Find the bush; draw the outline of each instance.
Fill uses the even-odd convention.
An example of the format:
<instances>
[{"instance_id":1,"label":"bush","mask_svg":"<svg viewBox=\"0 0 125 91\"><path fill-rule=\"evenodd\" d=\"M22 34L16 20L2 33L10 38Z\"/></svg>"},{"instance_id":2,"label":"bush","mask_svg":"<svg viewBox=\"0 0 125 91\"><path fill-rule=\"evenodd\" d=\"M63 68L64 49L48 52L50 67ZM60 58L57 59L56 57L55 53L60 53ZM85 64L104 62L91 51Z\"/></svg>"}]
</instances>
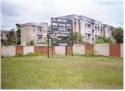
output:
<instances>
[{"instance_id":1,"label":"bush","mask_svg":"<svg viewBox=\"0 0 125 91\"><path fill-rule=\"evenodd\" d=\"M24 55L19 53L15 55L17 56L15 57L21 57L34 56L41 56L41 53L31 53L33 52L26 54Z\"/></svg>"},{"instance_id":2,"label":"bush","mask_svg":"<svg viewBox=\"0 0 125 91\"><path fill-rule=\"evenodd\" d=\"M25 56L41 56L41 53L31 53L33 52L23 55Z\"/></svg>"},{"instance_id":3,"label":"bush","mask_svg":"<svg viewBox=\"0 0 125 91\"><path fill-rule=\"evenodd\" d=\"M96 43L112 43L112 40L109 38L102 37L98 37L97 39L96 37Z\"/></svg>"},{"instance_id":4,"label":"bush","mask_svg":"<svg viewBox=\"0 0 125 91\"><path fill-rule=\"evenodd\" d=\"M83 36L78 32L74 32L73 35L73 41L75 42L79 42L83 41Z\"/></svg>"},{"instance_id":5,"label":"bush","mask_svg":"<svg viewBox=\"0 0 125 91\"><path fill-rule=\"evenodd\" d=\"M85 56L94 56L94 50L89 50L85 52Z\"/></svg>"},{"instance_id":6,"label":"bush","mask_svg":"<svg viewBox=\"0 0 125 91\"><path fill-rule=\"evenodd\" d=\"M27 45L34 45L34 41L32 40L29 42L27 42Z\"/></svg>"},{"instance_id":7,"label":"bush","mask_svg":"<svg viewBox=\"0 0 125 91\"><path fill-rule=\"evenodd\" d=\"M24 54L18 53L17 52L16 57L22 57L23 55Z\"/></svg>"},{"instance_id":8,"label":"bush","mask_svg":"<svg viewBox=\"0 0 125 91\"><path fill-rule=\"evenodd\" d=\"M42 42L38 44L48 44L48 42L46 41Z\"/></svg>"},{"instance_id":9,"label":"bush","mask_svg":"<svg viewBox=\"0 0 125 91\"><path fill-rule=\"evenodd\" d=\"M1 39L1 44L3 45L7 45L8 44L7 40Z\"/></svg>"}]
</instances>

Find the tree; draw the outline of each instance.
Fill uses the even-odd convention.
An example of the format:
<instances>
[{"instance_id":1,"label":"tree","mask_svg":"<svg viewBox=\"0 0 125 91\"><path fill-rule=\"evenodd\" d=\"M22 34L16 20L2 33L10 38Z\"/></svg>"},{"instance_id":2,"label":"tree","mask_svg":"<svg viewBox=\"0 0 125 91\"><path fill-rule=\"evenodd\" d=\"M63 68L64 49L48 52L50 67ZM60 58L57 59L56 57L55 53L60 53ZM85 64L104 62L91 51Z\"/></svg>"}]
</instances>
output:
<instances>
[{"instance_id":1,"label":"tree","mask_svg":"<svg viewBox=\"0 0 125 91\"><path fill-rule=\"evenodd\" d=\"M83 39L82 35L78 32L74 32L73 35L73 41L76 42L81 42Z\"/></svg>"},{"instance_id":2,"label":"tree","mask_svg":"<svg viewBox=\"0 0 125 91\"><path fill-rule=\"evenodd\" d=\"M10 45L15 45L16 43L16 38L14 29L12 29L10 30L8 35L9 35L7 40L7 44Z\"/></svg>"},{"instance_id":3,"label":"tree","mask_svg":"<svg viewBox=\"0 0 125 91\"><path fill-rule=\"evenodd\" d=\"M1 38L1 44L3 45L7 45L8 44L7 41Z\"/></svg>"},{"instance_id":4,"label":"tree","mask_svg":"<svg viewBox=\"0 0 125 91\"><path fill-rule=\"evenodd\" d=\"M99 36L100 37L96 38L96 43L112 43L112 40L109 38L107 38Z\"/></svg>"},{"instance_id":5,"label":"tree","mask_svg":"<svg viewBox=\"0 0 125 91\"><path fill-rule=\"evenodd\" d=\"M113 39L115 39L115 42L119 44L119 43L123 43L123 29L119 27L120 28L115 28L112 32Z\"/></svg>"},{"instance_id":6,"label":"tree","mask_svg":"<svg viewBox=\"0 0 125 91\"><path fill-rule=\"evenodd\" d=\"M16 39L17 37L16 42L17 40L17 45L20 45L21 43L21 38L20 40L21 36L21 31L20 24L17 23L16 26L17 29L16 34Z\"/></svg>"}]
</instances>

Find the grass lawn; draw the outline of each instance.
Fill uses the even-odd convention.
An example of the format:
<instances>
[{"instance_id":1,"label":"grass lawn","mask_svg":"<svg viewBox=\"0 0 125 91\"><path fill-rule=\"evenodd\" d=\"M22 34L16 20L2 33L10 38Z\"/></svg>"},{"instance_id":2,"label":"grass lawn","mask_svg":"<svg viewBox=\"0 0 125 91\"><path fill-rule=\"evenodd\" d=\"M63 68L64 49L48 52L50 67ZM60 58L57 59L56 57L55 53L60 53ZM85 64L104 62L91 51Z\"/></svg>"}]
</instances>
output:
<instances>
[{"instance_id":1,"label":"grass lawn","mask_svg":"<svg viewBox=\"0 0 125 91\"><path fill-rule=\"evenodd\" d=\"M18 57L6 58L2 58L1 65L2 72L1 73L1 88L4 89L123 89L123 58L113 57L92 57L78 56L74 56L73 58L70 56L64 57L66 56L56 56L53 58L48 58L45 56L38 56L36 57Z\"/></svg>"}]
</instances>

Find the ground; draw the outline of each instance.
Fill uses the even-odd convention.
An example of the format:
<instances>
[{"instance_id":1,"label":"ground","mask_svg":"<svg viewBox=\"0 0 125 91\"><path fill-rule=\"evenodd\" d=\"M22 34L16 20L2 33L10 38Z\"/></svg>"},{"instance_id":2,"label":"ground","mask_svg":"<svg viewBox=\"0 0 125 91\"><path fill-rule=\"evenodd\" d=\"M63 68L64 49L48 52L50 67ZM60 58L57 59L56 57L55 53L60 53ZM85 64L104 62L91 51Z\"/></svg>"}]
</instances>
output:
<instances>
[{"instance_id":1,"label":"ground","mask_svg":"<svg viewBox=\"0 0 125 91\"><path fill-rule=\"evenodd\" d=\"M123 58L113 57L95 57L75 56L74 57L68 56L69 57L61 56L54 56L54 58L47 58L47 56L39 56L35 57L18 57L6 58L2 58L1 64L2 68L1 76L1 88L4 89L123 89Z\"/></svg>"}]
</instances>

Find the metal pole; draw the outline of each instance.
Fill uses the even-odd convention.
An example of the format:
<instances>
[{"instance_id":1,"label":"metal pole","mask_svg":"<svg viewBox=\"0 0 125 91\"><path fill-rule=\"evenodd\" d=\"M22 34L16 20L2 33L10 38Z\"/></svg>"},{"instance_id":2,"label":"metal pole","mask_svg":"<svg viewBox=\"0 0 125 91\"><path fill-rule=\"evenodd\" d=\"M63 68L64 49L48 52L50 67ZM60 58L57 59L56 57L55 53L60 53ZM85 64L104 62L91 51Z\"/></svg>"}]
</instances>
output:
<instances>
[{"instance_id":1,"label":"metal pole","mask_svg":"<svg viewBox=\"0 0 125 91\"><path fill-rule=\"evenodd\" d=\"M52 59L53 57L53 45L52 47Z\"/></svg>"},{"instance_id":2,"label":"metal pole","mask_svg":"<svg viewBox=\"0 0 125 91\"><path fill-rule=\"evenodd\" d=\"M49 57L49 37L48 40L48 48L47 46L48 54L48 59Z\"/></svg>"},{"instance_id":3,"label":"metal pole","mask_svg":"<svg viewBox=\"0 0 125 91\"><path fill-rule=\"evenodd\" d=\"M66 57L67 55L67 46L65 46L66 50Z\"/></svg>"},{"instance_id":4,"label":"metal pole","mask_svg":"<svg viewBox=\"0 0 125 91\"><path fill-rule=\"evenodd\" d=\"M73 56L73 46L71 46L72 54L72 58Z\"/></svg>"}]
</instances>

